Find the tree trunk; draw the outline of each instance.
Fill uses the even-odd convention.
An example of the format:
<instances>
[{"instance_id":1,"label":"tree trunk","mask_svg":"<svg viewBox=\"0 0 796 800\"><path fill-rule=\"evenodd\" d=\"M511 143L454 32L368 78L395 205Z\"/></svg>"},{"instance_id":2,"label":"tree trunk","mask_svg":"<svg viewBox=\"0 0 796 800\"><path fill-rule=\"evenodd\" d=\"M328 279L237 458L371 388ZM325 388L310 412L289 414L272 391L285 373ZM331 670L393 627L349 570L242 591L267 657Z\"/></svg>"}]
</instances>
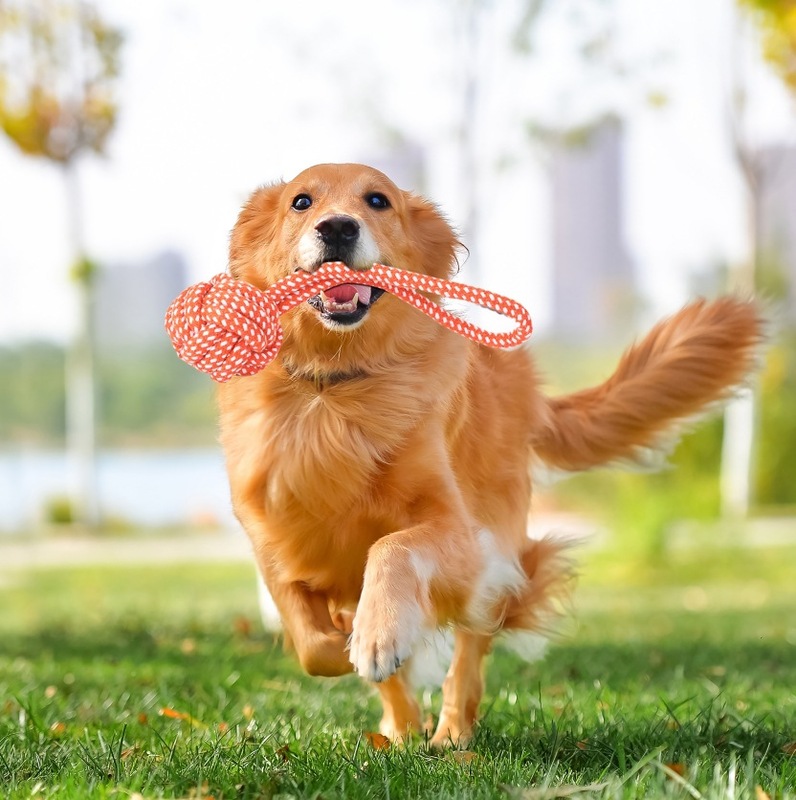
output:
<instances>
[{"instance_id":1,"label":"tree trunk","mask_svg":"<svg viewBox=\"0 0 796 800\"><path fill-rule=\"evenodd\" d=\"M724 425L722 449L720 491L722 516L730 518L747 518L753 499L753 471L756 430L757 399L754 388L747 388L728 404L724 414ZM762 170L749 153L742 153L741 158L741 170L744 175L747 193L747 226L748 252L746 260L732 277L730 288L745 297L754 297L760 248L759 215Z\"/></svg>"},{"instance_id":2,"label":"tree trunk","mask_svg":"<svg viewBox=\"0 0 796 800\"><path fill-rule=\"evenodd\" d=\"M77 295L77 318L75 330L67 351L66 366L66 411L67 445L72 481L72 501L75 521L91 530L99 525L99 504L97 482L95 428L94 346L93 325L93 292L94 284L92 270L87 266L82 227L82 201L76 165L70 160L64 167L70 242L74 260L72 277Z\"/></svg>"}]
</instances>

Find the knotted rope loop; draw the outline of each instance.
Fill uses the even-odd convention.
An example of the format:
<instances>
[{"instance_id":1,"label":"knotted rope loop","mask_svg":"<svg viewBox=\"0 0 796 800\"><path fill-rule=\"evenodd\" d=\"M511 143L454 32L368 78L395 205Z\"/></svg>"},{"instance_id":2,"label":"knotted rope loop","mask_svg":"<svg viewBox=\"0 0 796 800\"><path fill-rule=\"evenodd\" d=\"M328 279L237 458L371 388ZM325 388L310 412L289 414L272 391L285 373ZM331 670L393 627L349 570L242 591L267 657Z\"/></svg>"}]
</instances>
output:
<instances>
[{"instance_id":1,"label":"knotted rope loop","mask_svg":"<svg viewBox=\"0 0 796 800\"><path fill-rule=\"evenodd\" d=\"M417 308L442 325L477 343L504 349L515 347L525 342L532 334L532 322L528 311L518 302L490 291L418 273L408 272L384 265L375 264L367 273L367 284L384 289ZM455 315L420 292L443 296L449 299L463 300L490 310L514 320L518 325L511 331L499 333L485 330ZM355 282L351 277L348 282Z\"/></svg>"},{"instance_id":2,"label":"knotted rope loop","mask_svg":"<svg viewBox=\"0 0 796 800\"><path fill-rule=\"evenodd\" d=\"M283 335L278 316L325 290L343 284L364 284L383 289L415 307L449 329L480 344L502 348L516 347L527 340L532 332L532 322L527 310L514 300L482 289L376 263L369 270L352 270L341 262L324 263L315 273L296 272L263 291L245 282L235 280L225 274L186 289L173 302L166 313L166 329L180 358L222 383L233 377L255 374L273 360L281 347ZM430 298L428 294L470 302L513 319L518 324L512 331L497 333L485 330L455 315Z\"/></svg>"},{"instance_id":3,"label":"knotted rope loop","mask_svg":"<svg viewBox=\"0 0 796 800\"><path fill-rule=\"evenodd\" d=\"M166 330L179 357L187 363L208 374L220 383L236 375L252 375L264 368L277 355L282 343L283 333L279 318L280 313L268 294L245 282L237 281L225 274L218 274L208 282L197 284L183 291L170 306L166 315Z\"/></svg>"}]
</instances>

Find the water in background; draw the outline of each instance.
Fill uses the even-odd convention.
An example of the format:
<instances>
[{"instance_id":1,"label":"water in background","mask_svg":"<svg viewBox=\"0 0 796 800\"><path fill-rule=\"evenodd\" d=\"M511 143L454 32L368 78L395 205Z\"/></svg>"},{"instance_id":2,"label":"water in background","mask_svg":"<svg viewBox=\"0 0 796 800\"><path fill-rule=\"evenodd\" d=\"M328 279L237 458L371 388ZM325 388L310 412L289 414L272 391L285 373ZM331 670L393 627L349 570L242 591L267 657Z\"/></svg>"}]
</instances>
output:
<instances>
[{"instance_id":1,"label":"water in background","mask_svg":"<svg viewBox=\"0 0 796 800\"><path fill-rule=\"evenodd\" d=\"M150 526L194 524L237 527L231 508L222 452L216 449L193 450L110 450L99 453L97 466L101 510L105 517L136 525ZM68 496L71 486L70 464L66 452L21 449L0 451L0 534L18 531L41 522L46 505L51 500Z\"/></svg>"}]
</instances>

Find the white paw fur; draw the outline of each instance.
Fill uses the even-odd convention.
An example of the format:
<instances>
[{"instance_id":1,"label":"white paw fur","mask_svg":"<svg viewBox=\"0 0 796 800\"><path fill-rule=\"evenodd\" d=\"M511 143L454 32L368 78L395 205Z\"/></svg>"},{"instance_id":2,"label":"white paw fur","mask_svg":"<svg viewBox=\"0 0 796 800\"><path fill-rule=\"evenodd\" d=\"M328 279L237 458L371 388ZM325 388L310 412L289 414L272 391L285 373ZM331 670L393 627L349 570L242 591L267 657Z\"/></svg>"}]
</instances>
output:
<instances>
[{"instance_id":1,"label":"white paw fur","mask_svg":"<svg viewBox=\"0 0 796 800\"><path fill-rule=\"evenodd\" d=\"M416 600L397 602L389 598L382 598L383 609L374 608L363 593L353 624L353 631L350 641L350 660L356 672L367 681L380 682L391 676L412 654L413 650L421 635L425 615Z\"/></svg>"}]
</instances>

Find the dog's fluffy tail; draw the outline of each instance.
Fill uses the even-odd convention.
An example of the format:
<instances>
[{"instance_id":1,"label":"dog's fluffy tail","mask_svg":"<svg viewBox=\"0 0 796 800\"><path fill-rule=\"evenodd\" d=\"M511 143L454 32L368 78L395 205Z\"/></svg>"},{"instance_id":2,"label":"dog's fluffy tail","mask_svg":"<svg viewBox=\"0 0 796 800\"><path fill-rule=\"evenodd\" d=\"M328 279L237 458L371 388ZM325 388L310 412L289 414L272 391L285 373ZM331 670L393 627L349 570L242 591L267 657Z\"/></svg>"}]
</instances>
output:
<instances>
[{"instance_id":1,"label":"dog's fluffy tail","mask_svg":"<svg viewBox=\"0 0 796 800\"><path fill-rule=\"evenodd\" d=\"M601 385L572 394L548 399L548 417L534 444L535 455L549 468L568 471L582 470L614 462L633 462L650 466L650 454L664 450L686 423L730 397L746 382L755 367L764 335L764 320L757 303L726 297L710 302L702 300L688 305L673 316L660 322L639 342L626 351L613 375Z\"/></svg>"}]
</instances>

